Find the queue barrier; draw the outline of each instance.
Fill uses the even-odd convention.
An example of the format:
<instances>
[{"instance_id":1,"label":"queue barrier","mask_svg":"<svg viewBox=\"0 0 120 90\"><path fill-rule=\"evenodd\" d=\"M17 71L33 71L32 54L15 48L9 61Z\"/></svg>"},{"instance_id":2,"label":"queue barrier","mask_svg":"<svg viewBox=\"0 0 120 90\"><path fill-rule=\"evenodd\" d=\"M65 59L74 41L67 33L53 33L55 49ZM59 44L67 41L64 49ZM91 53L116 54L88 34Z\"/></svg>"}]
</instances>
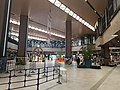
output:
<instances>
[{"instance_id":1,"label":"queue barrier","mask_svg":"<svg viewBox=\"0 0 120 90\"><path fill-rule=\"evenodd\" d=\"M1 83L0 82L0 86L2 86L7 85L8 87L4 90L13 90L22 88L36 86L36 89L39 90L40 90L40 84L42 84L53 80L58 79L57 83L60 84L61 84L60 77L61 77L60 72L60 66L52 66L48 67L38 68L35 69L36 73L30 75L35 76L35 74L37 78L28 78L27 71L31 70L29 69L21 69L22 72L23 70L23 74L19 74L13 75L15 74L14 71L15 70L11 70L10 69L9 74L8 76L0 77L0 79L4 79L7 78L8 80L7 82ZM22 83L24 84L21 86L19 86L13 87L13 84L19 84ZM29 85L27 83L31 82L29 81L37 81L37 83L33 83ZM17 80L17 82L15 79L16 77L21 78L23 78L23 80ZM42 76L45 75L45 77ZM45 71L43 70L46 69ZM13 81L14 79L15 81Z\"/></svg>"}]
</instances>

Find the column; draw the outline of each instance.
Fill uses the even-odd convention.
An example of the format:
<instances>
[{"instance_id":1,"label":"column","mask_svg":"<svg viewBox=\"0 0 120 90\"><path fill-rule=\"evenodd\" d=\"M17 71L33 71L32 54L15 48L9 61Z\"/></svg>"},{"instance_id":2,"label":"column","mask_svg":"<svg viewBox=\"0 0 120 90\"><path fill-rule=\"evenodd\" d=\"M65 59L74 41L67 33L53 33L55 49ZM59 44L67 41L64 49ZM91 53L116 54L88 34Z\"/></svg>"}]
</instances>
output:
<instances>
[{"instance_id":1,"label":"column","mask_svg":"<svg viewBox=\"0 0 120 90\"><path fill-rule=\"evenodd\" d=\"M18 50L18 57L26 57L27 51L27 41L28 27L28 21L29 17L28 19L29 13L29 8L30 0L21 0L21 11L20 20L19 33L19 37Z\"/></svg>"},{"instance_id":2,"label":"column","mask_svg":"<svg viewBox=\"0 0 120 90\"><path fill-rule=\"evenodd\" d=\"M27 34L28 30L28 16L24 15L21 15L20 17L20 21L19 34L19 38L18 51L18 57L25 57L26 56L27 42L27 36L28 32Z\"/></svg>"},{"instance_id":3,"label":"column","mask_svg":"<svg viewBox=\"0 0 120 90\"><path fill-rule=\"evenodd\" d=\"M105 46L101 46L101 57L105 59L103 59L104 61L104 65L108 65L110 60L110 53L109 46L107 45L103 45Z\"/></svg>"},{"instance_id":4,"label":"column","mask_svg":"<svg viewBox=\"0 0 120 90\"><path fill-rule=\"evenodd\" d=\"M66 45L65 49L66 47L65 52L65 57L67 58L71 58L72 56L72 45L71 47L72 43L71 37L72 33L71 35L72 29L72 25L71 21L66 21Z\"/></svg>"},{"instance_id":5,"label":"column","mask_svg":"<svg viewBox=\"0 0 120 90\"><path fill-rule=\"evenodd\" d=\"M6 63L7 59L6 57L7 43L7 39L9 27L10 12L11 8L11 0L0 0L0 72L1 72L5 71L6 67Z\"/></svg>"}]
</instances>

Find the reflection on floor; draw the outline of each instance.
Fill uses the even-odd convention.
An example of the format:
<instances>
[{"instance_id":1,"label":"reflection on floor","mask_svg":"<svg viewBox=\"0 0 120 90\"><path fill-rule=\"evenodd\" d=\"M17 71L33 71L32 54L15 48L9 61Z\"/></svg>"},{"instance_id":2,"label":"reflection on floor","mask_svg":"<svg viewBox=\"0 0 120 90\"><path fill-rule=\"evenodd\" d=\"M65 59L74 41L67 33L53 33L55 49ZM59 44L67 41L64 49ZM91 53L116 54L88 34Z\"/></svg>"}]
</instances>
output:
<instances>
[{"instance_id":1,"label":"reflection on floor","mask_svg":"<svg viewBox=\"0 0 120 90\"><path fill-rule=\"evenodd\" d=\"M56 84L57 80L51 81L44 84L40 85L40 90L120 90L119 88L120 84L120 66L114 67L110 67L102 66L102 69L90 69L86 68L88 69L82 68L76 68L76 64L75 63L72 65L66 65L65 67L67 70L67 83L66 83L64 75L63 76L61 79L62 84ZM18 89L21 90L36 90L36 87L26 87L28 88ZM0 90L6 90L2 87L0 87ZM0 83L5 80L1 79L0 78ZM43 66L40 64L38 64L38 66ZM30 82L33 83L37 83L35 82Z\"/></svg>"}]
</instances>

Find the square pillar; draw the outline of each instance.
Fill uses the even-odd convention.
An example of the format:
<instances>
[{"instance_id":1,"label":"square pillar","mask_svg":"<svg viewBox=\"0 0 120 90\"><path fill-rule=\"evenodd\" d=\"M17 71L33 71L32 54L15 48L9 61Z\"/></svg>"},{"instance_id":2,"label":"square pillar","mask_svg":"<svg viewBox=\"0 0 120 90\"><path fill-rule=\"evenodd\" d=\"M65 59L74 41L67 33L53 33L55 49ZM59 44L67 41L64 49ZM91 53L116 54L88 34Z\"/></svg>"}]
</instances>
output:
<instances>
[{"instance_id":1,"label":"square pillar","mask_svg":"<svg viewBox=\"0 0 120 90\"><path fill-rule=\"evenodd\" d=\"M110 59L110 53L109 46L107 45L103 45L105 46L101 46L101 57L104 58L103 61L104 59L103 63L104 61L104 65L109 65Z\"/></svg>"},{"instance_id":2,"label":"square pillar","mask_svg":"<svg viewBox=\"0 0 120 90\"><path fill-rule=\"evenodd\" d=\"M25 57L26 56L27 42L28 26L28 16L24 15L21 15L20 17L20 21L19 34L19 38L18 51L18 57Z\"/></svg>"},{"instance_id":3,"label":"square pillar","mask_svg":"<svg viewBox=\"0 0 120 90\"><path fill-rule=\"evenodd\" d=\"M72 43L71 37L72 35L72 25L71 21L66 21L66 40L65 53L65 57L67 58L71 58L72 56L72 45L71 47Z\"/></svg>"}]
</instances>

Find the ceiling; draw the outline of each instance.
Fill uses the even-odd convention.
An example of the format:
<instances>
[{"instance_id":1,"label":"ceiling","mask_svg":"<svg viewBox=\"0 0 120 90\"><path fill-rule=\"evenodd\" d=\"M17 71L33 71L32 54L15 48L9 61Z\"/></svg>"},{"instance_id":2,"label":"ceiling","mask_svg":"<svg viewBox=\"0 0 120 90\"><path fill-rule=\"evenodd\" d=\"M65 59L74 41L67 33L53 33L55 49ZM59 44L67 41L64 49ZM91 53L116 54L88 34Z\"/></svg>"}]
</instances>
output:
<instances>
[{"instance_id":1,"label":"ceiling","mask_svg":"<svg viewBox=\"0 0 120 90\"><path fill-rule=\"evenodd\" d=\"M64 35L65 35L66 23L65 25L68 16L67 14L46 0L12 0L12 4L11 13L12 13L11 17L19 20L19 17L21 13L26 14L29 10L29 14L28 15L30 19L30 21L35 21L31 24L35 25L39 25L38 24L45 26L47 26L48 16L50 8L51 8L51 12L50 14L52 18L51 24L52 30L53 31L59 34ZM93 10L85 1L86 0L60 0L60 1L72 10L89 23L93 26L94 26L99 17ZM81 36L85 34L95 34L95 32L94 32L88 28L71 17L72 25L72 38L76 38ZM107 4L107 0L88 0L89 3L94 7L97 12L101 15L104 13L104 9L105 9Z\"/></svg>"}]
</instances>

